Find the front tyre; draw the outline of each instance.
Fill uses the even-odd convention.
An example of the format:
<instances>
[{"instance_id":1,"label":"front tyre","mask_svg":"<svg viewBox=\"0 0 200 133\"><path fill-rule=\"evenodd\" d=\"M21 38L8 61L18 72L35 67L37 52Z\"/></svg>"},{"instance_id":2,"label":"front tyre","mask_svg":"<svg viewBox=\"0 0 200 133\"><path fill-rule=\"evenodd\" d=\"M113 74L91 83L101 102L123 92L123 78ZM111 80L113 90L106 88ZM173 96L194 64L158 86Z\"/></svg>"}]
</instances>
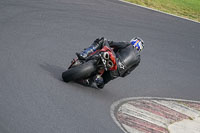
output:
<instances>
[{"instance_id":1,"label":"front tyre","mask_svg":"<svg viewBox=\"0 0 200 133\"><path fill-rule=\"evenodd\" d=\"M74 67L73 67L62 73L62 75L63 81L67 82L71 81L75 81L79 79L82 79L90 77L91 75L95 73L97 69L95 65L95 61L91 60L89 61L84 63L78 66Z\"/></svg>"}]
</instances>

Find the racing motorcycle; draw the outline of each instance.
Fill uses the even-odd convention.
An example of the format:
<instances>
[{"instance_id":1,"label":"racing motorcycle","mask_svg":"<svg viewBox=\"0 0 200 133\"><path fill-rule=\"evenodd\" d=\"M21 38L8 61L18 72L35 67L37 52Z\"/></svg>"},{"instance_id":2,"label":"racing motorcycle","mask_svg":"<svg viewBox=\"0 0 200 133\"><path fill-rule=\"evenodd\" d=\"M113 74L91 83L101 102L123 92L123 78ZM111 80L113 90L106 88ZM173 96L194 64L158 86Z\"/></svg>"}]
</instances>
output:
<instances>
[{"instance_id":1,"label":"racing motorcycle","mask_svg":"<svg viewBox=\"0 0 200 133\"><path fill-rule=\"evenodd\" d=\"M89 55L85 60L81 60L77 58L73 59L71 62L71 64L66 71L62 73L62 75L63 81L67 82L74 81L79 81L91 78L97 75L101 75L106 71L112 71L117 70L116 56L115 55L114 51L110 47L105 45L102 49L98 50L97 50Z\"/></svg>"}]
</instances>

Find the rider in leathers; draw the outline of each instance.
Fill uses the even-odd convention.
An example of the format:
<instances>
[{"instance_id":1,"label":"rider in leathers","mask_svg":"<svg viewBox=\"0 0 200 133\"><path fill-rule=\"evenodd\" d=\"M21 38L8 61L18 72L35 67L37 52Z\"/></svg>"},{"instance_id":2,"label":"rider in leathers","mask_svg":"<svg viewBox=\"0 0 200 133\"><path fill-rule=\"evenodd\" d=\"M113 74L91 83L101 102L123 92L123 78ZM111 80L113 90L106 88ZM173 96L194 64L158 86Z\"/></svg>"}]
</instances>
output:
<instances>
[{"instance_id":1,"label":"rider in leathers","mask_svg":"<svg viewBox=\"0 0 200 133\"><path fill-rule=\"evenodd\" d=\"M97 50L97 49L101 49L106 45L110 46L112 48L116 55L117 66L117 70L115 71L105 71L102 76L97 76L91 80L92 79L88 79L84 81L84 84L90 84L93 82L95 82L98 88L103 88L105 84L114 79L120 76L120 77L124 77L126 76L138 66L140 62L140 52L143 48L143 40L137 37L132 39L130 42L116 42L107 40L102 37L95 40L93 44L88 48L84 49L85 50L80 53L76 53L79 59L82 60L86 59L89 54Z\"/></svg>"}]
</instances>

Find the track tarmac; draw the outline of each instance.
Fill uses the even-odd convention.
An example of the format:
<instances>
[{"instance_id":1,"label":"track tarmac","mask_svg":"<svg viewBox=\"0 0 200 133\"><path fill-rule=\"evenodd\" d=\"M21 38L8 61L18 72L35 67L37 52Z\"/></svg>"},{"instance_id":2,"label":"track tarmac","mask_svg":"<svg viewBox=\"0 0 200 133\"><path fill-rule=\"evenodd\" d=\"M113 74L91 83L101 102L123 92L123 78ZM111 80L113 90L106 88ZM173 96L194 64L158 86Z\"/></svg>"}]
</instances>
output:
<instances>
[{"instance_id":1,"label":"track tarmac","mask_svg":"<svg viewBox=\"0 0 200 133\"><path fill-rule=\"evenodd\" d=\"M0 132L5 133L111 133L122 133L122 130L114 123L110 113L110 107L112 103L120 99L128 97L165 97L181 99L186 99L198 101L200 92L200 36L200 24L156 12L115 0L0 0L0 106ZM74 83L64 83L61 78L61 74L67 67L75 54L91 44L96 38L103 36L108 39L116 41L129 41L132 37L137 36L141 37L145 41L145 46L144 50L141 54L141 63L131 74L124 78L119 78L107 84L103 90L97 90Z\"/></svg>"}]
</instances>

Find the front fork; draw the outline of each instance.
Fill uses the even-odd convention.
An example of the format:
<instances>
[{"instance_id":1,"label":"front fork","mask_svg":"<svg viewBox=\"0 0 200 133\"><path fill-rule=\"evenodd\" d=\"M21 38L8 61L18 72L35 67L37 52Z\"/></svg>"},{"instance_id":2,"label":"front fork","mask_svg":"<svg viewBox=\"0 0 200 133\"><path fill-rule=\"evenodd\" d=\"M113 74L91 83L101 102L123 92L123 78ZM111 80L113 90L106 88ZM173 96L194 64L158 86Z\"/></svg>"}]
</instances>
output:
<instances>
[{"instance_id":1,"label":"front fork","mask_svg":"<svg viewBox=\"0 0 200 133\"><path fill-rule=\"evenodd\" d=\"M75 60L74 58L71 62L71 65L67 68L69 69L74 66L79 65L81 64L78 59L77 57Z\"/></svg>"}]
</instances>

